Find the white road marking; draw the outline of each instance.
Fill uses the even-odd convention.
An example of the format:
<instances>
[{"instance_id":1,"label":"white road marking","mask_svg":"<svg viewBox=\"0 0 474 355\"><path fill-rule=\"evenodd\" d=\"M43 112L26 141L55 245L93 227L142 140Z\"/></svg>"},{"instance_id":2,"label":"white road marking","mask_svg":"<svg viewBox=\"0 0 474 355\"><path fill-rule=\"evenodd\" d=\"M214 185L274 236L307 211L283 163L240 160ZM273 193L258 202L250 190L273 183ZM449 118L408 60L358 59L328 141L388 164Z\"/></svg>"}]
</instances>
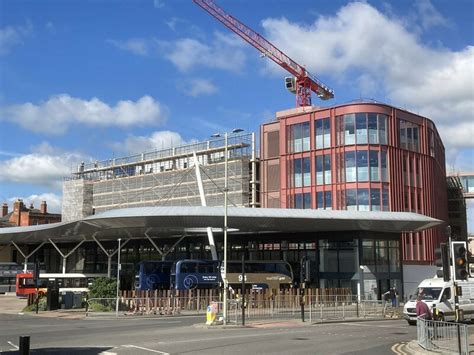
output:
<instances>
[{"instance_id":1,"label":"white road marking","mask_svg":"<svg viewBox=\"0 0 474 355\"><path fill-rule=\"evenodd\" d=\"M117 353L113 352L103 351L105 352L100 352L99 355L117 355Z\"/></svg>"},{"instance_id":2,"label":"white road marking","mask_svg":"<svg viewBox=\"0 0 474 355\"><path fill-rule=\"evenodd\" d=\"M147 348L133 345L122 345L123 347L128 348L134 348L143 350L147 351L164 355L169 355L169 353L164 352Z\"/></svg>"},{"instance_id":3,"label":"white road marking","mask_svg":"<svg viewBox=\"0 0 474 355\"><path fill-rule=\"evenodd\" d=\"M15 348L15 350L19 350L19 346L17 346L10 341L7 341L7 343L11 346Z\"/></svg>"}]
</instances>

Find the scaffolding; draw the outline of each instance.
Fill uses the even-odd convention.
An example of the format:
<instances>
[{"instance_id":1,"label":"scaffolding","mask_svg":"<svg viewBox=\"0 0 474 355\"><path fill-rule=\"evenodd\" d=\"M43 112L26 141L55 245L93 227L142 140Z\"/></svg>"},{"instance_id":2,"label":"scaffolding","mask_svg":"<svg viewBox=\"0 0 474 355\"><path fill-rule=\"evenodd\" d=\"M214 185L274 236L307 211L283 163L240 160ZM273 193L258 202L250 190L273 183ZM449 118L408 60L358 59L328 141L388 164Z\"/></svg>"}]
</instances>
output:
<instances>
[{"instance_id":1,"label":"scaffolding","mask_svg":"<svg viewBox=\"0 0 474 355\"><path fill-rule=\"evenodd\" d=\"M201 206L201 201L195 171L194 152L199 162L204 189L208 206L224 206L224 178L225 174L224 139L220 138L157 151L87 164L81 163L69 178L65 179L63 186L63 222L82 218L88 215L101 213L111 209L135 207L158 206ZM252 189L256 189L256 180L253 174L256 170L255 145L255 133L248 133L228 136L228 201L230 205L240 207L253 207L257 205Z\"/></svg>"}]
</instances>

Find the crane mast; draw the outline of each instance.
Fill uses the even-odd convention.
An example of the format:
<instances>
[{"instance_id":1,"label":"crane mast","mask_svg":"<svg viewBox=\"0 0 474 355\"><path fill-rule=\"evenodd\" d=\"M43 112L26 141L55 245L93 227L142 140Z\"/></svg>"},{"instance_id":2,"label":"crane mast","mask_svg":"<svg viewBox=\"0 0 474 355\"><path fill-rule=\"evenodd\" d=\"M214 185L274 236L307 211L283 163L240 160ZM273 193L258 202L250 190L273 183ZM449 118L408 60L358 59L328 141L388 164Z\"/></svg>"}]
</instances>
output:
<instances>
[{"instance_id":1,"label":"crane mast","mask_svg":"<svg viewBox=\"0 0 474 355\"><path fill-rule=\"evenodd\" d=\"M328 87L313 75L308 72L304 67L293 60L283 52L262 36L226 12L211 0L193 0L193 2L202 8L215 18L258 50L265 56L269 58L286 70L294 77L294 80L286 80L286 85L288 89L296 94L296 102L297 106L311 106L311 92L315 92L318 97L323 100L334 98L334 91Z\"/></svg>"}]
</instances>

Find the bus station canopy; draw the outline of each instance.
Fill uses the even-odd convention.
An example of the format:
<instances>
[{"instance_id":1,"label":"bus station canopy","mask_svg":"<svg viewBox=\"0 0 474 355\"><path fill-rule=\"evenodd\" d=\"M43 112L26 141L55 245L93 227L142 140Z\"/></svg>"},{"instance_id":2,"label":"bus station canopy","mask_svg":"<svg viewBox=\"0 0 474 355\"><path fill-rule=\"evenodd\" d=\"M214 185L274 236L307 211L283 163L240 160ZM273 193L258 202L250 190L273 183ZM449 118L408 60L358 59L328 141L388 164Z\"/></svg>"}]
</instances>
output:
<instances>
[{"instance_id":1,"label":"bus station canopy","mask_svg":"<svg viewBox=\"0 0 474 355\"><path fill-rule=\"evenodd\" d=\"M83 240L116 240L120 238L143 238L146 232L157 238L198 234L206 234L206 227L212 227L215 232L222 232L224 221L224 207L202 207L174 206L172 207L143 207L112 210L75 221L24 227L0 228L0 245L6 245L13 241L18 244L37 244L50 239L56 242L75 242ZM228 207L228 233L290 233L348 231L366 231L395 233L419 231L442 224L443 221L415 213L403 212L380 212L333 210L255 208Z\"/></svg>"}]
</instances>

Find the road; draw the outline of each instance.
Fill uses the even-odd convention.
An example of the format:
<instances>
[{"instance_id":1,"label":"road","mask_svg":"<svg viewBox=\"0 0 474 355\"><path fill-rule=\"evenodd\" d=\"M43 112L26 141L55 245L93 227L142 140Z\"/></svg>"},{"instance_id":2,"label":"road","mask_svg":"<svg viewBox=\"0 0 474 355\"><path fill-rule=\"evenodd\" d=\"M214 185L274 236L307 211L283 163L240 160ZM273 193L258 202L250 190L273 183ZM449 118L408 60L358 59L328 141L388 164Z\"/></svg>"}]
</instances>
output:
<instances>
[{"instance_id":1,"label":"road","mask_svg":"<svg viewBox=\"0 0 474 355\"><path fill-rule=\"evenodd\" d=\"M401 320L315 324L302 323L298 321L291 321L269 324L253 324L251 328L231 327L226 328L216 327L209 329L203 325L204 317L187 316L163 318L97 319L68 319L22 315L12 315L0 314L0 352L14 355L20 335L30 335L32 354L102 354L106 355L159 354L274 354L393 354L405 343L416 338L416 327L411 327Z\"/></svg>"}]
</instances>

